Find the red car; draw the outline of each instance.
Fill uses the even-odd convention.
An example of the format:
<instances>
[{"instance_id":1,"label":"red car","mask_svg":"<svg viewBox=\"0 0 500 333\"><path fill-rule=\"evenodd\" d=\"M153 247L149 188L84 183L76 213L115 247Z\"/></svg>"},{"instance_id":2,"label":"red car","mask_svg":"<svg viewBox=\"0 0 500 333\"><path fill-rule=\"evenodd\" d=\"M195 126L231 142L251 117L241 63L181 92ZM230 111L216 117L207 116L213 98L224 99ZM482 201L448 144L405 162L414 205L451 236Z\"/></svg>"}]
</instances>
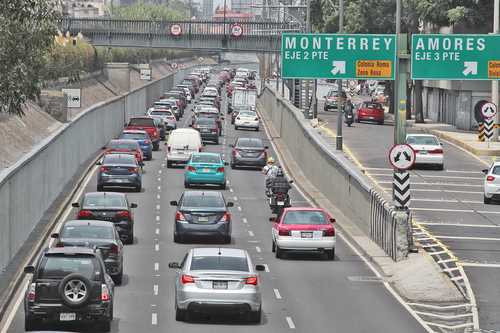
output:
<instances>
[{"instance_id":1,"label":"red car","mask_svg":"<svg viewBox=\"0 0 500 333\"><path fill-rule=\"evenodd\" d=\"M272 230L272 251L275 252L277 258L281 258L286 251L315 252L325 254L329 260L333 260L335 255L336 235L335 229L333 224L335 221L326 211L320 208L306 207L290 207L284 209L283 213L277 218L270 218L274 224Z\"/></svg>"},{"instance_id":2,"label":"red car","mask_svg":"<svg viewBox=\"0 0 500 333\"><path fill-rule=\"evenodd\" d=\"M155 151L159 150L160 134L157 128L153 118L149 117L134 117L129 120L128 124L124 130L142 130L146 131L151 139L153 147Z\"/></svg>"},{"instance_id":3,"label":"red car","mask_svg":"<svg viewBox=\"0 0 500 333\"><path fill-rule=\"evenodd\" d=\"M133 140L123 139L117 139L115 140L111 140L106 147L105 154L110 153L129 153L134 154L139 165L144 165L143 159L144 161L143 153L137 141Z\"/></svg>"},{"instance_id":4,"label":"red car","mask_svg":"<svg viewBox=\"0 0 500 333\"><path fill-rule=\"evenodd\" d=\"M384 124L384 109L380 103L370 102L363 102L357 111L357 122L366 121L376 122L380 124Z\"/></svg>"}]
</instances>

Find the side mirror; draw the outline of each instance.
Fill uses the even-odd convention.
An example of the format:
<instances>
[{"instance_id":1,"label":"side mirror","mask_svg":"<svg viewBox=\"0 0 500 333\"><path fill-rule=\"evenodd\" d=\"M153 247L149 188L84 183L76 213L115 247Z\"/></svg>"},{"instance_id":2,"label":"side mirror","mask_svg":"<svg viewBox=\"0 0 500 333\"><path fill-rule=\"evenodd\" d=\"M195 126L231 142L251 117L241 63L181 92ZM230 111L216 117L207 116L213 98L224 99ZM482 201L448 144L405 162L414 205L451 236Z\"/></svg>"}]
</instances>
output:
<instances>
[{"instance_id":1,"label":"side mirror","mask_svg":"<svg viewBox=\"0 0 500 333\"><path fill-rule=\"evenodd\" d=\"M138 204L136 203L131 203L130 206L132 208L137 208L138 206Z\"/></svg>"},{"instance_id":2,"label":"side mirror","mask_svg":"<svg viewBox=\"0 0 500 333\"><path fill-rule=\"evenodd\" d=\"M255 270L258 271L265 271L265 266L261 264L257 264L256 266L255 264Z\"/></svg>"},{"instance_id":3,"label":"side mirror","mask_svg":"<svg viewBox=\"0 0 500 333\"><path fill-rule=\"evenodd\" d=\"M443 144L444 143L440 142L440 146L443 146Z\"/></svg>"},{"instance_id":4,"label":"side mirror","mask_svg":"<svg viewBox=\"0 0 500 333\"><path fill-rule=\"evenodd\" d=\"M96 165L102 165L102 161L100 160L96 162Z\"/></svg>"},{"instance_id":5,"label":"side mirror","mask_svg":"<svg viewBox=\"0 0 500 333\"><path fill-rule=\"evenodd\" d=\"M80 207L79 203L78 202L74 202L73 204L72 202L72 207L76 208Z\"/></svg>"},{"instance_id":6,"label":"side mirror","mask_svg":"<svg viewBox=\"0 0 500 333\"><path fill-rule=\"evenodd\" d=\"M106 146L102 146L101 149L104 150L108 148Z\"/></svg>"},{"instance_id":7,"label":"side mirror","mask_svg":"<svg viewBox=\"0 0 500 333\"><path fill-rule=\"evenodd\" d=\"M292 180L290 180L289 183L292 184L295 182Z\"/></svg>"},{"instance_id":8,"label":"side mirror","mask_svg":"<svg viewBox=\"0 0 500 333\"><path fill-rule=\"evenodd\" d=\"M52 233L51 236L51 238L58 239L59 237L59 233Z\"/></svg>"},{"instance_id":9,"label":"side mirror","mask_svg":"<svg viewBox=\"0 0 500 333\"><path fill-rule=\"evenodd\" d=\"M33 274L35 271L35 267L33 266L27 266L24 268L24 272L27 274Z\"/></svg>"},{"instance_id":10,"label":"side mirror","mask_svg":"<svg viewBox=\"0 0 500 333\"><path fill-rule=\"evenodd\" d=\"M277 222L277 221L276 217L269 217L269 222L274 222L272 223L276 222Z\"/></svg>"},{"instance_id":11,"label":"side mirror","mask_svg":"<svg viewBox=\"0 0 500 333\"><path fill-rule=\"evenodd\" d=\"M336 222L335 218L330 218L330 223L335 223Z\"/></svg>"},{"instance_id":12,"label":"side mirror","mask_svg":"<svg viewBox=\"0 0 500 333\"><path fill-rule=\"evenodd\" d=\"M169 268L178 269L182 268L181 267L179 263L175 262L170 262L168 265Z\"/></svg>"},{"instance_id":13,"label":"side mirror","mask_svg":"<svg viewBox=\"0 0 500 333\"><path fill-rule=\"evenodd\" d=\"M170 205L173 206L178 206L178 202L174 200L175 201L170 201Z\"/></svg>"},{"instance_id":14,"label":"side mirror","mask_svg":"<svg viewBox=\"0 0 500 333\"><path fill-rule=\"evenodd\" d=\"M228 207L233 207L234 205L234 203L232 202L227 202L226 205Z\"/></svg>"},{"instance_id":15,"label":"side mirror","mask_svg":"<svg viewBox=\"0 0 500 333\"><path fill-rule=\"evenodd\" d=\"M487 174L489 170L490 169L484 169L481 171L485 174Z\"/></svg>"},{"instance_id":16,"label":"side mirror","mask_svg":"<svg viewBox=\"0 0 500 333\"><path fill-rule=\"evenodd\" d=\"M269 149L269 146L266 146L263 148L268 149Z\"/></svg>"}]
</instances>

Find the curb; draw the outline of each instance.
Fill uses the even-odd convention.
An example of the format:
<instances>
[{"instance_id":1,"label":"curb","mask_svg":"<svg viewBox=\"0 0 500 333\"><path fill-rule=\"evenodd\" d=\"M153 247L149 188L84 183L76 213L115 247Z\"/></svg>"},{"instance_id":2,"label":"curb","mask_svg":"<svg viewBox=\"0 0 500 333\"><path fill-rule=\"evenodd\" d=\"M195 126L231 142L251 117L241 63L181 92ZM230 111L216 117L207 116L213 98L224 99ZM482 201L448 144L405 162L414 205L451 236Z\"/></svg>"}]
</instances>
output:
<instances>
[{"instance_id":1,"label":"curb","mask_svg":"<svg viewBox=\"0 0 500 333\"><path fill-rule=\"evenodd\" d=\"M445 132L433 129L427 129L423 128L423 131L428 133L433 134L445 140L449 141L458 146L477 156L500 156L500 149L482 149L473 147L469 144L465 142L461 141L446 133Z\"/></svg>"}]
</instances>

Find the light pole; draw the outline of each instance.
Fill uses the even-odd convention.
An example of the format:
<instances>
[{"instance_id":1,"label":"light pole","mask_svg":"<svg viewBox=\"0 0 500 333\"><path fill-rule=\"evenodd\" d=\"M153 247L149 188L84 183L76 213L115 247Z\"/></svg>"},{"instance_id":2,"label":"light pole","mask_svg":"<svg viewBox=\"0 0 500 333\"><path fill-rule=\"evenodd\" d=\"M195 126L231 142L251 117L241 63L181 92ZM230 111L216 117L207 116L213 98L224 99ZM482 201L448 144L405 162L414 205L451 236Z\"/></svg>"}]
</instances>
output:
<instances>
[{"instance_id":1,"label":"light pole","mask_svg":"<svg viewBox=\"0 0 500 333\"><path fill-rule=\"evenodd\" d=\"M406 90L406 80L402 78L400 71L401 67L400 68L401 36L401 0L396 0L396 56L394 90L393 92L394 96L394 110L395 116L394 139L394 144L403 144L406 140L406 98L403 89Z\"/></svg>"},{"instance_id":2,"label":"light pole","mask_svg":"<svg viewBox=\"0 0 500 333\"><path fill-rule=\"evenodd\" d=\"M499 24L500 18L499 20L500 12L500 0L494 0L494 7L493 30L493 34L500 34ZM498 106L499 102L499 84L498 80L491 80L491 102ZM497 129L494 137L497 142L499 139L499 130ZM500 121L500 116L497 111L496 119L495 123L498 124Z\"/></svg>"},{"instance_id":3,"label":"light pole","mask_svg":"<svg viewBox=\"0 0 500 333\"><path fill-rule=\"evenodd\" d=\"M336 150L342 151L343 149L342 123L343 121L343 103L342 98L343 94L342 79L337 80L338 87L337 100L338 115L337 116L337 127L336 146ZM343 33L344 25L344 0L339 0L339 26L338 33Z\"/></svg>"}]
</instances>

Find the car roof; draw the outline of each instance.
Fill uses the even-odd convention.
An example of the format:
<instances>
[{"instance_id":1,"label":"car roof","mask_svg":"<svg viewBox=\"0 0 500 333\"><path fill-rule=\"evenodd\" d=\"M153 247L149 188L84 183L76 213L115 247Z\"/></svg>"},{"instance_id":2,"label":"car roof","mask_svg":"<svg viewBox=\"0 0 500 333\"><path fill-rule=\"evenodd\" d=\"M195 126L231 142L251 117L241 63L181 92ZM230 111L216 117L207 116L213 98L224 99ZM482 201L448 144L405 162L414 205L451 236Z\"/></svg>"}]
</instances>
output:
<instances>
[{"instance_id":1,"label":"car roof","mask_svg":"<svg viewBox=\"0 0 500 333\"><path fill-rule=\"evenodd\" d=\"M151 117L147 116L134 116L136 117L131 117L130 120L135 119L151 119Z\"/></svg>"},{"instance_id":2,"label":"car roof","mask_svg":"<svg viewBox=\"0 0 500 333\"><path fill-rule=\"evenodd\" d=\"M191 128L180 128L173 130L170 135L171 136L176 133L200 133L196 130Z\"/></svg>"},{"instance_id":3,"label":"car roof","mask_svg":"<svg viewBox=\"0 0 500 333\"><path fill-rule=\"evenodd\" d=\"M193 256L197 257L202 256L219 256L219 255L227 257L234 257L245 258L247 257L247 253L246 251L241 249L229 248L222 247L220 248L195 248L191 250Z\"/></svg>"},{"instance_id":4,"label":"car roof","mask_svg":"<svg viewBox=\"0 0 500 333\"><path fill-rule=\"evenodd\" d=\"M250 137L239 137L238 139L237 137L237 142L241 141L239 140L245 141L249 141L262 142L264 141L260 138Z\"/></svg>"},{"instance_id":5,"label":"car roof","mask_svg":"<svg viewBox=\"0 0 500 333\"><path fill-rule=\"evenodd\" d=\"M96 220L69 220L64 223L64 226L99 226L110 227L114 227L114 226L113 222L108 221Z\"/></svg>"},{"instance_id":6,"label":"car roof","mask_svg":"<svg viewBox=\"0 0 500 333\"><path fill-rule=\"evenodd\" d=\"M220 154L218 153L202 152L194 152L196 153L192 153L192 156L196 155L197 156L213 156L220 157Z\"/></svg>"}]
</instances>

